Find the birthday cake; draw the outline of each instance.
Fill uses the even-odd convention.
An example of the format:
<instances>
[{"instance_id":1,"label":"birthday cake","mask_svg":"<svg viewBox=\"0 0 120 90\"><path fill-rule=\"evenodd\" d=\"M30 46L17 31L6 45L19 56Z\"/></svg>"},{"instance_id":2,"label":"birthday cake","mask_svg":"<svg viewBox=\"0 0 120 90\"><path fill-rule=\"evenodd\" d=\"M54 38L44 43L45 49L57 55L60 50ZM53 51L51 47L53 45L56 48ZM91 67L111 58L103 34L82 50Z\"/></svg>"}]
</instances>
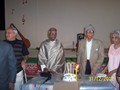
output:
<instances>
[{"instance_id":1,"label":"birthday cake","mask_svg":"<svg viewBox=\"0 0 120 90\"><path fill-rule=\"evenodd\" d=\"M64 74L64 75L62 79L63 81L74 82L72 81L77 81L76 75L71 73L68 73Z\"/></svg>"}]
</instances>

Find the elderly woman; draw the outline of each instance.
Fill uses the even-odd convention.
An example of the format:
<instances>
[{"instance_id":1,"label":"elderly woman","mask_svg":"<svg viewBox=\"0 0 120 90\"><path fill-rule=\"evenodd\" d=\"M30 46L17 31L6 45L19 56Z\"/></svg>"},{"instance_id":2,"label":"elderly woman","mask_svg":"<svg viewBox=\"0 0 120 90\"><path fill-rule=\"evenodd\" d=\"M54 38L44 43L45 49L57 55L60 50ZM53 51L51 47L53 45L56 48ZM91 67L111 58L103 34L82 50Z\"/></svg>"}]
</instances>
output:
<instances>
[{"instance_id":1,"label":"elderly woman","mask_svg":"<svg viewBox=\"0 0 120 90\"><path fill-rule=\"evenodd\" d=\"M111 83L112 81L113 85L118 89L116 90L120 90L118 88L119 86L116 80L116 75L117 69L119 65L120 61L120 30L114 30L111 34L112 43L109 49L108 56L109 56L109 60L108 64L105 68L103 72L105 72L108 68L108 76L111 76L112 78Z\"/></svg>"}]
</instances>

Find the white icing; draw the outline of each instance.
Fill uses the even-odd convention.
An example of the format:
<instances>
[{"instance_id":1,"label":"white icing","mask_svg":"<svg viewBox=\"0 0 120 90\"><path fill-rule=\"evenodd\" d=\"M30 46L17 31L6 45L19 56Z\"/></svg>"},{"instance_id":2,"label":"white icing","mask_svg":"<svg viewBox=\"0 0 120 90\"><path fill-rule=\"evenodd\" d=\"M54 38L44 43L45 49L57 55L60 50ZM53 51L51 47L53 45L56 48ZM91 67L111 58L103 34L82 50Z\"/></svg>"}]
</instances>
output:
<instances>
[{"instance_id":1,"label":"white icing","mask_svg":"<svg viewBox=\"0 0 120 90\"><path fill-rule=\"evenodd\" d=\"M67 82L78 81L76 79L76 75L75 74L67 73L65 75L64 73L63 80L64 81L69 81Z\"/></svg>"}]
</instances>

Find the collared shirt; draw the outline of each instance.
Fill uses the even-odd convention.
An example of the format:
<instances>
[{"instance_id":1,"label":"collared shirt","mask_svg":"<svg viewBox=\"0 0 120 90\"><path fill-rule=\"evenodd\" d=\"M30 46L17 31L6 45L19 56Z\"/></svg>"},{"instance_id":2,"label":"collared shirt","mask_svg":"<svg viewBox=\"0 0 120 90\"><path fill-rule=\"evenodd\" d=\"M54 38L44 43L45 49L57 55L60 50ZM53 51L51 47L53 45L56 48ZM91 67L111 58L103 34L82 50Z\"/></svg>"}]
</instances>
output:
<instances>
[{"instance_id":1,"label":"collared shirt","mask_svg":"<svg viewBox=\"0 0 120 90\"><path fill-rule=\"evenodd\" d=\"M49 41L50 46L51 46L55 45L56 41L56 39L53 41Z\"/></svg>"},{"instance_id":2,"label":"collared shirt","mask_svg":"<svg viewBox=\"0 0 120 90\"><path fill-rule=\"evenodd\" d=\"M87 56L87 60L90 60L91 49L92 45L92 40L90 41L86 40L86 48Z\"/></svg>"}]
</instances>

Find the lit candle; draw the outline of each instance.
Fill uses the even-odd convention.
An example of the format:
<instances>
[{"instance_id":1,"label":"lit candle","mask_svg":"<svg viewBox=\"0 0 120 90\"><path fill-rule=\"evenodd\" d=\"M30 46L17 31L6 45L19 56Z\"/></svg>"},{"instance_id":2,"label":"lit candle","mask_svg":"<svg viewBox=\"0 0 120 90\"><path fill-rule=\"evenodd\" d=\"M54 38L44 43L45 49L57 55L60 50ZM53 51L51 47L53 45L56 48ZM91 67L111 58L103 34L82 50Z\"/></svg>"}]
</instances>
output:
<instances>
[{"instance_id":1,"label":"lit candle","mask_svg":"<svg viewBox=\"0 0 120 90\"><path fill-rule=\"evenodd\" d=\"M67 63L67 70L69 74L69 63Z\"/></svg>"},{"instance_id":2,"label":"lit candle","mask_svg":"<svg viewBox=\"0 0 120 90\"><path fill-rule=\"evenodd\" d=\"M76 81L77 79L77 70L78 72L77 67L75 71L76 71Z\"/></svg>"},{"instance_id":3,"label":"lit candle","mask_svg":"<svg viewBox=\"0 0 120 90\"><path fill-rule=\"evenodd\" d=\"M68 72L73 73L71 72L72 70L71 63L69 63L69 65L70 71Z\"/></svg>"},{"instance_id":4,"label":"lit candle","mask_svg":"<svg viewBox=\"0 0 120 90\"><path fill-rule=\"evenodd\" d=\"M76 69L75 67L76 75L76 81L78 76L78 75L77 71L78 73L79 64L76 64Z\"/></svg>"}]
</instances>

